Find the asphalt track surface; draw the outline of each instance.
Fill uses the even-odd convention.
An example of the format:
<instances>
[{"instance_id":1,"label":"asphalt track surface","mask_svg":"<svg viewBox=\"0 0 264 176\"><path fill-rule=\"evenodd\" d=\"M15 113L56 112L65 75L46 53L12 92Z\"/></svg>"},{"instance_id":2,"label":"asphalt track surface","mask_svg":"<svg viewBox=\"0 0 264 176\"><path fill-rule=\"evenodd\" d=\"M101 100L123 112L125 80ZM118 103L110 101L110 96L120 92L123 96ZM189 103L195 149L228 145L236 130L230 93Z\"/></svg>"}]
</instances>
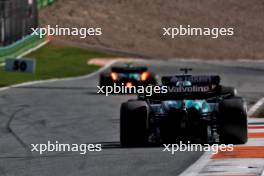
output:
<instances>
[{"instance_id":1,"label":"asphalt track surface","mask_svg":"<svg viewBox=\"0 0 264 176\"><path fill-rule=\"evenodd\" d=\"M183 171L201 156L203 152L176 152L173 156L167 152L162 152L163 148L159 147L143 148L121 148L119 142L119 112L120 104L133 96L126 96L120 95L105 97L106 96L96 94L98 81L98 74L89 78L38 84L35 85L13 88L0 92L0 175L7 176L81 176L108 175L112 176L121 175L177 175ZM190 67L194 68L194 73L205 74L212 73L221 75L223 84L237 87L240 94L246 98L249 104L252 104L264 95L264 62L251 63L249 62L240 62L238 63L230 61L220 62L207 62L209 63L197 62L168 60L166 61L153 61L143 64L149 66L151 70L163 75L172 74L177 73L180 67ZM104 146L102 152L90 152L86 155L82 155L72 152L60 152L41 155L29 151L30 144L43 143L47 143L48 140L53 141L57 140L61 143L100 143Z\"/></svg>"}]
</instances>

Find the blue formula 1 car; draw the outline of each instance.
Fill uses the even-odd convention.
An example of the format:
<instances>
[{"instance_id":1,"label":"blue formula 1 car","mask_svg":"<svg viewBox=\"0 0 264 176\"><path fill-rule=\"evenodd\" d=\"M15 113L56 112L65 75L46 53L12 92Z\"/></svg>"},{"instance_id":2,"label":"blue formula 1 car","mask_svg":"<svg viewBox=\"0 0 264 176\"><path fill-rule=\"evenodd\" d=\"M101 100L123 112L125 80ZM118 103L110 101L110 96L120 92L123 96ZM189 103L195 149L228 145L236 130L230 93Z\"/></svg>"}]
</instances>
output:
<instances>
[{"instance_id":1,"label":"blue formula 1 car","mask_svg":"<svg viewBox=\"0 0 264 176\"><path fill-rule=\"evenodd\" d=\"M153 94L152 96L138 95L138 99L125 102L121 105L120 126L120 137L121 145L126 147L133 146L139 146L151 143L175 143L181 141L187 141L203 143L239 144L247 143L247 119L246 104L245 100L237 95L235 89L231 87L227 87L220 85L220 77L216 75L205 75L199 76L195 75L191 75L186 72L180 75L162 77L162 86L166 86L168 90L166 93Z\"/></svg>"}]
</instances>

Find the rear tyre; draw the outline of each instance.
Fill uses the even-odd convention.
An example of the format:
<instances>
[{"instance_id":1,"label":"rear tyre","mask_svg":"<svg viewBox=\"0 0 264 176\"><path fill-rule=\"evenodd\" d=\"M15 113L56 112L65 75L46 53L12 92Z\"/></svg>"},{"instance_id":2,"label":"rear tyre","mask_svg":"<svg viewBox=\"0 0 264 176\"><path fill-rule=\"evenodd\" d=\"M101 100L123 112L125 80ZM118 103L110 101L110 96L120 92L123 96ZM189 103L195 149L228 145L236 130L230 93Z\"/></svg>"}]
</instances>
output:
<instances>
[{"instance_id":1,"label":"rear tyre","mask_svg":"<svg viewBox=\"0 0 264 176\"><path fill-rule=\"evenodd\" d=\"M149 84L153 85L157 85L157 82L156 75L152 73L151 72L150 77Z\"/></svg>"},{"instance_id":2,"label":"rear tyre","mask_svg":"<svg viewBox=\"0 0 264 176\"><path fill-rule=\"evenodd\" d=\"M135 101L130 101L126 102L121 105L120 128L120 138L121 146L125 147L142 146L147 144L147 137L148 139L147 130L147 120L149 112L149 108L146 102L142 101L134 100Z\"/></svg>"},{"instance_id":3,"label":"rear tyre","mask_svg":"<svg viewBox=\"0 0 264 176\"><path fill-rule=\"evenodd\" d=\"M112 81L109 73L102 73L101 75L100 73L99 84L100 87L104 86L111 85Z\"/></svg>"},{"instance_id":4,"label":"rear tyre","mask_svg":"<svg viewBox=\"0 0 264 176\"><path fill-rule=\"evenodd\" d=\"M232 87L228 87L222 86L221 90L221 94L226 95L228 95L229 98L234 97L237 95L237 90L236 89Z\"/></svg>"},{"instance_id":5,"label":"rear tyre","mask_svg":"<svg viewBox=\"0 0 264 176\"><path fill-rule=\"evenodd\" d=\"M220 114L219 120L220 124L219 135L220 143L227 144L242 144L246 143L248 138L247 135L247 115L245 102L242 98L238 97L234 97L232 98L223 100L220 104L219 108Z\"/></svg>"}]
</instances>

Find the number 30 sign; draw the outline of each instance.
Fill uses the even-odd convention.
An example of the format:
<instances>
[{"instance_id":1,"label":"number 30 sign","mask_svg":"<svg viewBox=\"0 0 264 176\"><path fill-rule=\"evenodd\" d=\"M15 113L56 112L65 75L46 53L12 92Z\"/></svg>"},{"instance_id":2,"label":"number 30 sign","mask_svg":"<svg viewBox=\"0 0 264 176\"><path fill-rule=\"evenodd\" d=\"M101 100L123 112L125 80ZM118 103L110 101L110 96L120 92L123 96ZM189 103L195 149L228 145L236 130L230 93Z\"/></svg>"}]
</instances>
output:
<instances>
[{"instance_id":1,"label":"number 30 sign","mask_svg":"<svg viewBox=\"0 0 264 176\"><path fill-rule=\"evenodd\" d=\"M8 71L25 72L30 73L34 73L35 71L35 60L31 59L6 59L5 62L5 70Z\"/></svg>"}]
</instances>

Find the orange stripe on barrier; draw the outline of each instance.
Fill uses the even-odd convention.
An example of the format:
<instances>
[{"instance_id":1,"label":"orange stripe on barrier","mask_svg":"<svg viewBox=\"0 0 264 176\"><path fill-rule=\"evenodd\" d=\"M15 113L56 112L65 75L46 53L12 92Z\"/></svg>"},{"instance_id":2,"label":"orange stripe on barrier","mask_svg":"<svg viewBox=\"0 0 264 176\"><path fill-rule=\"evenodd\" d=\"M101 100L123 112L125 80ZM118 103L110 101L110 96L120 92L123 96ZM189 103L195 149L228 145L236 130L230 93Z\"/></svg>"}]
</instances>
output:
<instances>
[{"instance_id":1,"label":"orange stripe on barrier","mask_svg":"<svg viewBox=\"0 0 264 176\"><path fill-rule=\"evenodd\" d=\"M259 132L261 133L250 133L248 134L248 138L264 138L264 132Z\"/></svg>"},{"instance_id":2,"label":"orange stripe on barrier","mask_svg":"<svg viewBox=\"0 0 264 176\"><path fill-rule=\"evenodd\" d=\"M212 156L212 159L219 159L236 158L264 158L264 146L235 146L233 151L220 151L216 154Z\"/></svg>"}]
</instances>

